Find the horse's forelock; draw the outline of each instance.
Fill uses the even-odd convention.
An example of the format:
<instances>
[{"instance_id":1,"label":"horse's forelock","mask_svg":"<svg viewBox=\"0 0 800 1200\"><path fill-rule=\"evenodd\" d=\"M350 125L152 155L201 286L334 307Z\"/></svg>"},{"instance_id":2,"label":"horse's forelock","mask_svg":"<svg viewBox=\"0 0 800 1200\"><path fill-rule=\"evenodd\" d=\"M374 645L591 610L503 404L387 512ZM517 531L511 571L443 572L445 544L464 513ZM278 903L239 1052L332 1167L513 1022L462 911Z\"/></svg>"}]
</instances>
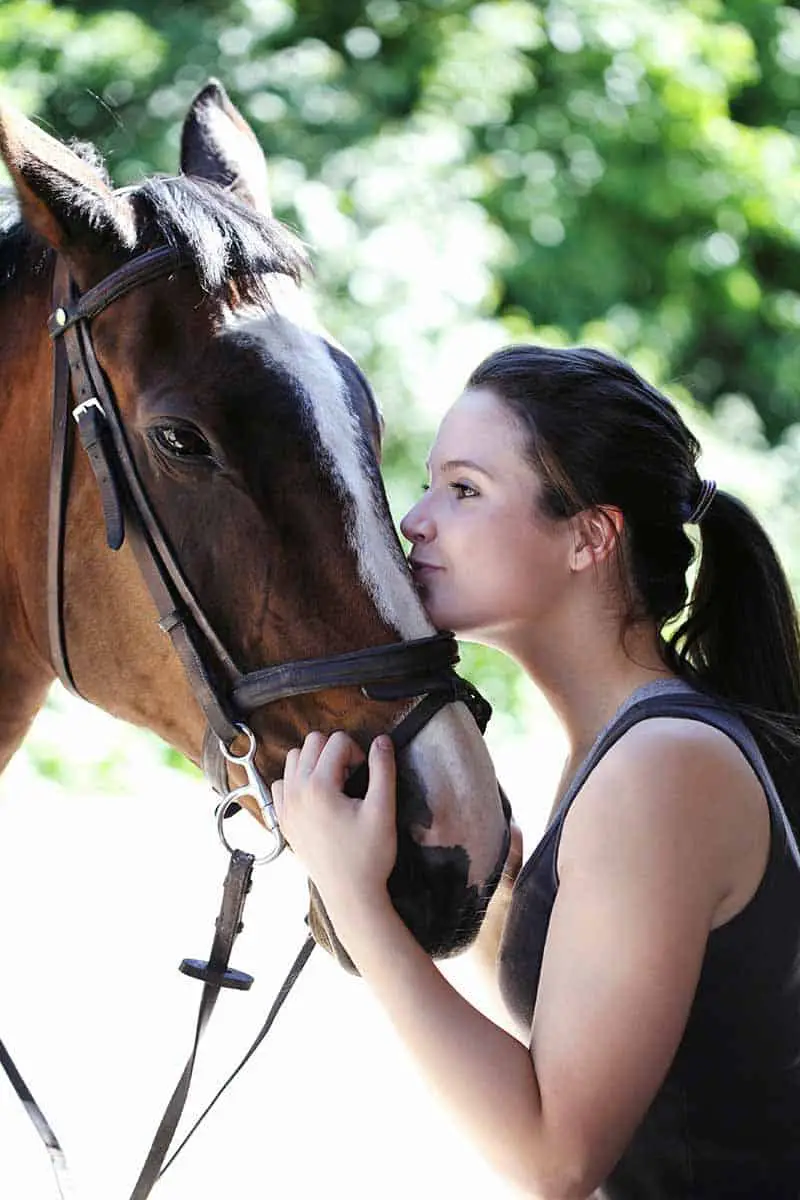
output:
<instances>
[{"instance_id":1,"label":"horse's forelock","mask_svg":"<svg viewBox=\"0 0 800 1200\"><path fill-rule=\"evenodd\" d=\"M280 222L249 207L224 188L207 181L197 181L187 176L151 178L130 191L128 197L136 214L140 240L148 242L161 241L174 246L194 265L201 285L208 293L235 295L244 302L264 303L268 298L268 276L286 276L298 284L309 265L301 245Z\"/></svg>"},{"instance_id":2,"label":"horse's forelock","mask_svg":"<svg viewBox=\"0 0 800 1200\"><path fill-rule=\"evenodd\" d=\"M201 287L211 295L225 295L237 303L269 304L270 296L269 280L284 276L297 284L310 267L301 243L276 219L256 212L222 187L186 176L152 178L137 185L120 189L115 194L119 201L132 207L137 227L137 250L163 243L174 246L194 268ZM23 222L17 195L11 187L0 189L0 287L26 270L37 270L49 257L48 247ZM92 196L83 196L84 218L89 228L98 223L90 208ZM72 147L96 166L96 151L83 142ZM98 211L103 202L97 197Z\"/></svg>"}]
</instances>

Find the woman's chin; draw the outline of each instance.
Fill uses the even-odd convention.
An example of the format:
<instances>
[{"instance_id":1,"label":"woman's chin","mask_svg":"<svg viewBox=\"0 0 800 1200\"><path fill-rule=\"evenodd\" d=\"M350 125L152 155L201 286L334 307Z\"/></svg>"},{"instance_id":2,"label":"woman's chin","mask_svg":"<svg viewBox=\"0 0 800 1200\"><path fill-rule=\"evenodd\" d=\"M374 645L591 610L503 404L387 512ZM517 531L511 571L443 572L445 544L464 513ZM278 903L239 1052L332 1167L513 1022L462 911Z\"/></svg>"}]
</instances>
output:
<instances>
[{"instance_id":1,"label":"woman's chin","mask_svg":"<svg viewBox=\"0 0 800 1200\"><path fill-rule=\"evenodd\" d=\"M420 583L415 583L416 590L428 618L436 630L442 632L452 632L460 636L459 630L463 628L463 622L458 620L458 615L441 604L437 603L431 589Z\"/></svg>"}]
</instances>

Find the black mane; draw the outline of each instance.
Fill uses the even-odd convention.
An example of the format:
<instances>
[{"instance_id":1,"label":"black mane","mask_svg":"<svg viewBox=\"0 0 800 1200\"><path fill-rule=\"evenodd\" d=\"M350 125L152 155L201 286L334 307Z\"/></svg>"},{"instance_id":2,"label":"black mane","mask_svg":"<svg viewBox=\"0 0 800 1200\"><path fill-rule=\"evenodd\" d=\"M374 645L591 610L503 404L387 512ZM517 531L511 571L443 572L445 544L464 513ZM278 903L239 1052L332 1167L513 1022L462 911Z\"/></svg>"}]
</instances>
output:
<instances>
[{"instance_id":1,"label":"black mane","mask_svg":"<svg viewBox=\"0 0 800 1200\"><path fill-rule=\"evenodd\" d=\"M299 282L308 264L299 242L274 218L257 213L219 185L183 175L175 177L154 177L123 191L136 215L138 252L162 244L172 245L193 265L202 288L213 295L234 294L243 300L263 301L268 299L266 275L277 272ZM25 273L37 274L43 271L53 254L41 239L24 225L13 190L0 188L0 292Z\"/></svg>"}]
</instances>

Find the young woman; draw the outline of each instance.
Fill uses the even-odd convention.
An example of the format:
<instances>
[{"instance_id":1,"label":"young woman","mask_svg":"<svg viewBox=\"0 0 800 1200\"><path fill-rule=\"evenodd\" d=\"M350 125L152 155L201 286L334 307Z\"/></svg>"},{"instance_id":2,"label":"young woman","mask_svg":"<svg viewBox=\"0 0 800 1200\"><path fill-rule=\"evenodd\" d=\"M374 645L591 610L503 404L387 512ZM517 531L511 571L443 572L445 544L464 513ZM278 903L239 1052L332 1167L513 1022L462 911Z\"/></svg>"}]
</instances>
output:
<instances>
[{"instance_id":1,"label":"young woman","mask_svg":"<svg viewBox=\"0 0 800 1200\"><path fill-rule=\"evenodd\" d=\"M283 830L315 882L344 945L427 1075L498 1170L529 1196L582 1200L595 1192L612 1200L796 1200L800 1195L800 858L792 828L800 823L800 660L797 619L789 588L768 538L746 506L697 475L698 445L671 404L624 363L589 349L554 350L528 345L501 350L479 366L441 426L430 458L430 487L402 524L416 581L434 624L507 651L543 691L566 730L570 752L548 831L514 885L499 954L500 985L520 1029L520 1041L501 1030L452 989L410 936L391 906L385 883L395 860L392 745L380 737L369 750L370 787L363 803L345 798L341 785L360 752L343 734L311 736L289 755L276 799ZM694 552L685 527L699 525L702 549L696 585L687 603L686 573Z\"/></svg>"}]
</instances>

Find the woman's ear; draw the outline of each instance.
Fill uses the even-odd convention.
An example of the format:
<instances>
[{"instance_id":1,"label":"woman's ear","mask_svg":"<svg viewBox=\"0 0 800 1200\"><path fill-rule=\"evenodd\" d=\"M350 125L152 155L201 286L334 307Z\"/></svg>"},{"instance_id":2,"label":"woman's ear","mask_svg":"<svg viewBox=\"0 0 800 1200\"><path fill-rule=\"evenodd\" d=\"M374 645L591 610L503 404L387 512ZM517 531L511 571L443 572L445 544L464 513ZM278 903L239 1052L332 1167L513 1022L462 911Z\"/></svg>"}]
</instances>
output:
<instances>
[{"instance_id":1,"label":"woman's ear","mask_svg":"<svg viewBox=\"0 0 800 1200\"><path fill-rule=\"evenodd\" d=\"M621 510L613 506L603 505L583 510L570 519L573 533L573 542L570 565L573 571L581 571L606 561L615 553L624 528L624 518Z\"/></svg>"}]
</instances>

